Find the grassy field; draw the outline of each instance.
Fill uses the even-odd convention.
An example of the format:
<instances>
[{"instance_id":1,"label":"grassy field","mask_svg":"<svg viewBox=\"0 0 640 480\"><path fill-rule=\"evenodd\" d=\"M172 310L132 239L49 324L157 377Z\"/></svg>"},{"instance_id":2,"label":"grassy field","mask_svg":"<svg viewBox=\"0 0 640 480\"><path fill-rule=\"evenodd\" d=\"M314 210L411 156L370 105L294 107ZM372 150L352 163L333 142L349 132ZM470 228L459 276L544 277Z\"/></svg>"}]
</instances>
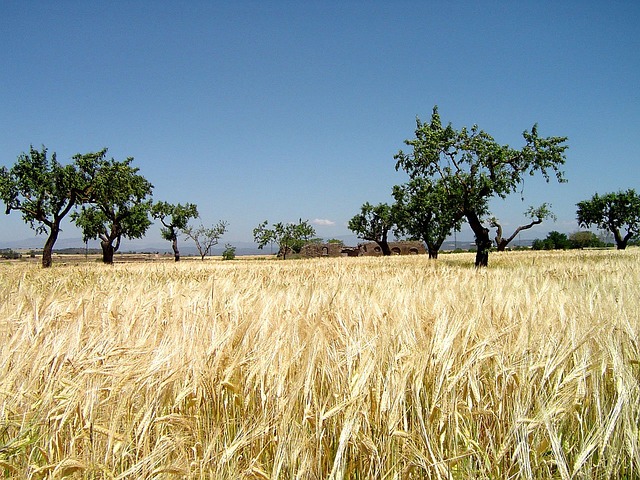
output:
<instances>
[{"instance_id":1,"label":"grassy field","mask_svg":"<svg viewBox=\"0 0 640 480\"><path fill-rule=\"evenodd\" d=\"M640 478L640 249L624 251L518 252L491 255L489 269L475 271L472 254L443 255L436 263L422 257L348 258L285 261L209 261L203 262L58 265L46 270L25 262L0 263L0 470L6 478L130 478L293 479Z\"/></svg>"}]
</instances>

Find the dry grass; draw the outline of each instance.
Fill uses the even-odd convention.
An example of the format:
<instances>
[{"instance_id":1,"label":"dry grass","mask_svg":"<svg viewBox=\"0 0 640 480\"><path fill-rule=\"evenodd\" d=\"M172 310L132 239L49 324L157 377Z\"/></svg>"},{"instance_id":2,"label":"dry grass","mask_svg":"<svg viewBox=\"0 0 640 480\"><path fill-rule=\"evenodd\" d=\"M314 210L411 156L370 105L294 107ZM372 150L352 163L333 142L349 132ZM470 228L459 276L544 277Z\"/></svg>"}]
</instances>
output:
<instances>
[{"instance_id":1,"label":"dry grass","mask_svg":"<svg viewBox=\"0 0 640 480\"><path fill-rule=\"evenodd\" d=\"M638 478L640 474L640 391L639 312L640 250L492 254L490 269L475 271L472 255L448 255L433 263L422 257L320 259L282 262L252 261L60 266L45 270L29 264L0 264L0 470L8 478L209 478L213 479L438 478Z\"/></svg>"}]
</instances>

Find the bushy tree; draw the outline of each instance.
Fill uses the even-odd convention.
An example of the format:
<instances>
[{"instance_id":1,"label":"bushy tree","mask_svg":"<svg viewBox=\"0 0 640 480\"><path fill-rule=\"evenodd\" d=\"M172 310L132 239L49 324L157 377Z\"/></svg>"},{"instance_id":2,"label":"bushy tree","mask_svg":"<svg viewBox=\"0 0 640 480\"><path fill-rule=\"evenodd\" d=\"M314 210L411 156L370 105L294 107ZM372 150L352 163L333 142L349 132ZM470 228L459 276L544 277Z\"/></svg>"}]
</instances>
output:
<instances>
[{"instance_id":1,"label":"bushy tree","mask_svg":"<svg viewBox=\"0 0 640 480\"><path fill-rule=\"evenodd\" d=\"M544 219L550 218L556 221L556 216L550 211L551 205L544 203L542 205L536 208L530 206L525 212L525 216L531 219L531 222L517 227L512 234L512 235L507 238L503 238L503 230L499 220L495 217L492 217L489 222L492 227L496 228L496 235L495 240L498 251L505 251L507 246L521 231L529 229L536 225L541 224Z\"/></svg>"},{"instance_id":2,"label":"bushy tree","mask_svg":"<svg viewBox=\"0 0 640 480\"><path fill-rule=\"evenodd\" d=\"M77 163L63 165L58 162L54 153L49 157L45 146L39 151L31 145L29 153L22 153L11 168L1 167L0 172L0 198L5 203L7 215L13 210L22 212L23 219L38 234L44 233L48 235L43 248L42 266L46 268L51 266L53 248L61 230L61 222L73 208L86 200L90 187L89 180L80 173Z\"/></svg>"},{"instance_id":3,"label":"bushy tree","mask_svg":"<svg viewBox=\"0 0 640 480\"><path fill-rule=\"evenodd\" d=\"M462 218L458 213L457 206L449 198L442 182L438 181L433 182L421 177L415 177L405 184L393 187L393 195L396 201L395 208L395 214L398 234L421 240L427 245L429 258L436 259L440 248L445 239L454 231L460 231L462 223Z\"/></svg>"},{"instance_id":4,"label":"bushy tree","mask_svg":"<svg viewBox=\"0 0 640 480\"><path fill-rule=\"evenodd\" d=\"M348 224L348 228L356 234L359 238L377 243L386 257L392 254L388 243L388 234L396 224L395 211L393 207L385 203L381 203L375 206L367 202L362 205L360 213L351 218Z\"/></svg>"},{"instance_id":5,"label":"bushy tree","mask_svg":"<svg viewBox=\"0 0 640 480\"><path fill-rule=\"evenodd\" d=\"M231 245L232 244L225 244L225 249L222 254L222 259L225 260L234 260L236 256L236 247Z\"/></svg>"},{"instance_id":6,"label":"bushy tree","mask_svg":"<svg viewBox=\"0 0 640 480\"><path fill-rule=\"evenodd\" d=\"M555 231L551 231L544 240L535 239L531 247L535 250L548 250L561 249L565 250L570 248L570 244L566 234Z\"/></svg>"},{"instance_id":7,"label":"bushy tree","mask_svg":"<svg viewBox=\"0 0 640 480\"><path fill-rule=\"evenodd\" d=\"M83 206L79 212L74 212L72 218L82 231L85 240L99 238L103 254L103 263L112 264L114 253L118 251L122 237L133 239L143 237L151 223L148 217L150 208L153 185L138 173L139 168L131 166L134 158L130 157L123 161L118 161L114 159L106 160L106 149L98 155L82 157L79 161L86 175L91 178L91 190L88 205Z\"/></svg>"},{"instance_id":8,"label":"bushy tree","mask_svg":"<svg viewBox=\"0 0 640 480\"><path fill-rule=\"evenodd\" d=\"M189 225L184 228L184 232L187 238L193 240L200 255L203 262L206 255L210 254L211 248L219 243L219 239L227 232L228 222L220 220L219 222L211 227L205 227L202 223L197 227Z\"/></svg>"},{"instance_id":9,"label":"bushy tree","mask_svg":"<svg viewBox=\"0 0 640 480\"><path fill-rule=\"evenodd\" d=\"M576 249L589 248L596 248L604 246L604 242L594 233L590 231L579 231L571 234L568 238L570 248Z\"/></svg>"},{"instance_id":10,"label":"bushy tree","mask_svg":"<svg viewBox=\"0 0 640 480\"><path fill-rule=\"evenodd\" d=\"M488 262L488 253L492 245L487 228L481 223L481 213L490 198L496 197L504 198L517 190L526 174L533 175L538 172L548 181L552 172L559 182L565 181L560 166L565 163L566 137L539 137L537 124L531 130L523 132L524 146L519 149L497 143L492 137L477 126L455 130L450 124L443 126L436 106L433 110L430 123L424 123L417 119L414 139L406 140L405 144L413 149L408 153L400 152L395 156L397 169L402 169L412 178L423 178L429 181L441 180L448 197L452 199L459 218L465 217L475 235L477 247L476 266L486 266Z\"/></svg>"},{"instance_id":11,"label":"bushy tree","mask_svg":"<svg viewBox=\"0 0 640 480\"><path fill-rule=\"evenodd\" d=\"M253 230L254 240L258 245L259 250L268 244L273 243L278 245L279 249L278 253L285 259L290 252L299 253L302 247L312 239L316 234L315 230L311 224L306 220L299 219L298 223L285 223L279 222L268 228L269 222L266 220Z\"/></svg>"},{"instance_id":12,"label":"bushy tree","mask_svg":"<svg viewBox=\"0 0 640 480\"><path fill-rule=\"evenodd\" d=\"M621 250L625 249L630 240L637 239L640 235L640 197L633 188L615 193L608 193L601 196L596 193L590 200L578 202L577 217L580 227L588 228L593 225L613 233L617 249Z\"/></svg>"},{"instance_id":13,"label":"bushy tree","mask_svg":"<svg viewBox=\"0 0 640 480\"><path fill-rule=\"evenodd\" d=\"M154 219L160 220L162 225L161 232L162 238L171 242L174 254L174 258L176 262L180 260L180 255L178 247L178 237L182 231L186 228L190 220L198 217L197 205L189 203L184 205L180 204L172 204L163 201L153 204L151 210L151 214Z\"/></svg>"}]
</instances>

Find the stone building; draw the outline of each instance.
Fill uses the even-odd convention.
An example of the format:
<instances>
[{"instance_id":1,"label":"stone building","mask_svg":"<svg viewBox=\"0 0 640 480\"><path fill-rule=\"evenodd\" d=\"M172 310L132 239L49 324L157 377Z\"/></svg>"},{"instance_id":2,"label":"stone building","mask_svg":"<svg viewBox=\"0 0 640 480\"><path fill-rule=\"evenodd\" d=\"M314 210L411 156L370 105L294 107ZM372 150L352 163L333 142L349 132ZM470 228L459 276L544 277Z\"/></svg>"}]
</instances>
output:
<instances>
[{"instance_id":1,"label":"stone building","mask_svg":"<svg viewBox=\"0 0 640 480\"><path fill-rule=\"evenodd\" d=\"M392 255L409 255L426 254L426 249L424 245L421 241L398 241L396 242L389 242L389 245ZM383 254L381 249L376 242L368 242L359 245L360 254L363 256L382 256Z\"/></svg>"},{"instance_id":2,"label":"stone building","mask_svg":"<svg viewBox=\"0 0 640 480\"><path fill-rule=\"evenodd\" d=\"M309 243L302 247L299 255L306 258L352 256L382 256L382 252L377 243L373 242L361 243L356 247L350 247L335 243ZM426 250L422 242L418 241L400 241L398 242L389 242L389 246L393 255L408 255L425 254Z\"/></svg>"}]
</instances>

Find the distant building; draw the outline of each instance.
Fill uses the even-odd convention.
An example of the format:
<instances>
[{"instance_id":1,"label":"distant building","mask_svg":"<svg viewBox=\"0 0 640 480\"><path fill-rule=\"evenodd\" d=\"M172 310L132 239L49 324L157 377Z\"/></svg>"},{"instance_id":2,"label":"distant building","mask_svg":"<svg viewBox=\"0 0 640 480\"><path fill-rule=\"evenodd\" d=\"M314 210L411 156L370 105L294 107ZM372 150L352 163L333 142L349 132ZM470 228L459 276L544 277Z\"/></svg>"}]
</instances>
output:
<instances>
[{"instance_id":1,"label":"distant building","mask_svg":"<svg viewBox=\"0 0 640 480\"><path fill-rule=\"evenodd\" d=\"M389 246L392 255L410 255L427 254L426 249L423 243L419 241L399 241L397 242L389 242ZM358 245L358 247L362 256L379 256L383 255L381 248L376 242L369 242Z\"/></svg>"},{"instance_id":2,"label":"distant building","mask_svg":"<svg viewBox=\"0 0 640 480\"><path fill-rule=\"evenodd\" d=\"M339 243L310 243L303 246L299 255L306 258L329 257L333 257L348 256L352 257L363 256L382 256L382 252L377 243L373 242L361 243L356 247L345 246ZM389 242L389 246L393 255L409 255L426 254L426 250L423 243L419 241L400 241L398 242Z\"/></svg>"}]
</instances>

